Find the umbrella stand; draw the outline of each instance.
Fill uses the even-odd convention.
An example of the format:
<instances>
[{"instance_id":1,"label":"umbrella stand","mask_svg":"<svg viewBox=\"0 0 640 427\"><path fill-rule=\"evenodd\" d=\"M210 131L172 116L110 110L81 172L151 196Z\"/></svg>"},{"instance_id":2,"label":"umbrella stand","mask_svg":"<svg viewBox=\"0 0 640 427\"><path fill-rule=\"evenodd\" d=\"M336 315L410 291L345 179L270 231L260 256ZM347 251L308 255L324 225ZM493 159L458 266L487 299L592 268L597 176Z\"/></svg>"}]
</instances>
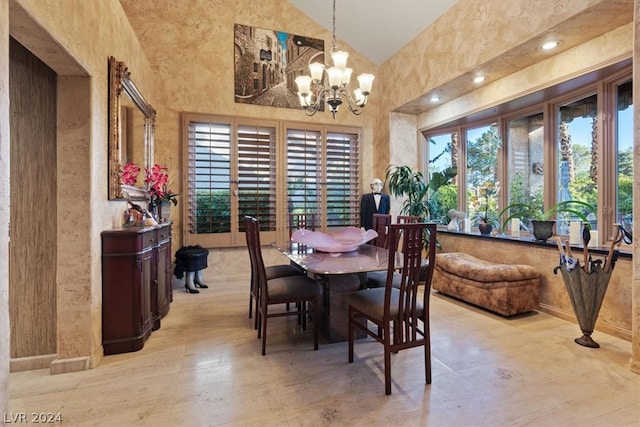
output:
<instances>
[{"instance_id":1,"label":"umbrella stand","mask_svg":"<svg viewBox=\"0 0 640 427\"><path fill-rule=\"evenodd\" d=\"M588 273L582 268L575 268L569 272L563 268L561 270L562 277L581 330L583 334L580 338L574 339L577 344L592 348L598 348L600 345L591 338L603 299L606 292L612 271L605 272L600 265L594 267L592 271Z\"/></svg>"},{"instance_id":2,"label":"umbrella stand","mask_svg":"<svg viewBox=\"0 0 640 427\"><path fill-rule=\"evenodd\" d=\"M617 249L624 237L626 242L625 231L620 224L615 224L615 233L609 253L603 264L601 260L587 261L591 265L586 265L581 269L578 262L568 262L576 259L571 256L568 241L566 251L558 238L558 247L560 251L560 265L554 269L554 274L560 271L579 325L583 335L574 340L577 344L591 348L600 348L599 344L591 338L595 325L613 270L617 256ZM588 257L588 252L585 251L585 261Z\"/></svg>"}]
</instances>

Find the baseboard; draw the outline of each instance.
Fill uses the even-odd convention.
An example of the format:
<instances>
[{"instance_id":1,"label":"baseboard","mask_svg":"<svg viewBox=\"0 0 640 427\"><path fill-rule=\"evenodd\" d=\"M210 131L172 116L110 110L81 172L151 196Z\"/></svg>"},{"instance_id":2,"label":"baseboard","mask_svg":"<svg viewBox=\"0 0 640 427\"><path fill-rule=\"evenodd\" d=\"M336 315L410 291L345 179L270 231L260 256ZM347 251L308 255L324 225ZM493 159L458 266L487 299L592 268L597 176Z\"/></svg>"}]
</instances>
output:
<instances>
[{"instance_id":1,"label":"baseboard","mask_svg":"<svg viewBox=\"0 0 640 427\"><path fill-rule=\"evenodd\" d=\"M42 369L48 369L56 358L58 354L46 354L48 355L43 355L15 358L10 359L10 366L9 368L11 373L15 372L19 372Z\"/></svg>"},{"instance_id":2,"label":"baseboard","mask_svg":"<svg viewBox=\"0 0 640 427\"><path fill-rule=\"evenodd\" d=\"M53 361L50 366L50 374L53 375L74 372L82 371L90 369L91 361L90 357L84 356L85 357L80 357L64 359L57 359Z\"/></svg>"},{"instance_id":3,"label":"baseboard","mask_svg":"<svg viewBox=\"0 0 640 427\"><path fill-rule=\"evenodd\" d=\"M596 321L595 329L600 332L631 342L632 340L632 336L631 331L600 322ZM573 312L569 312L541 303L540 304L538 310L551 315L571 322L577 324L576 316Z\"/></svg>"}]
</instances>

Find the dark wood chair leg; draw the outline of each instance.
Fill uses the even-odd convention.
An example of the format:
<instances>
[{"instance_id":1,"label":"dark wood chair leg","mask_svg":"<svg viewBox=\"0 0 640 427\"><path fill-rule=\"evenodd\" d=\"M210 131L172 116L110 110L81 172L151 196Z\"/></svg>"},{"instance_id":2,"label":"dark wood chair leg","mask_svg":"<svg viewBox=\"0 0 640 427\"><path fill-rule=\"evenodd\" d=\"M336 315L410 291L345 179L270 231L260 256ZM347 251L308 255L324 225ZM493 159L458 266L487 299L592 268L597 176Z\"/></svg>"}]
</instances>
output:
<instances>
[{"instance_id":1,"label":"dark wood chair leg","mask_svg":"<svg viewBox=\"0 0 640 427\"><path fill-rule=\"evenodd\" d=\"M351 307L349 307L348 318L348 342L349 340L348 348L348 362L353 364L354 356L354 327L352 324L354 317L353 311Z\"/></svg>"},{"instance_id":2,"label":"dark wood chair leg","mask_svg":"<svg viewBox=\"0 0 640 427\"><path fill-rule=\"evenodd\" d=\"M265 312L263 318L262 320L261 318L262 326L262 356L266 355L266 348L267 328L267 323L268 315L266 311Z\"/></svg>"},{"instance_id":3,"label":"dark wood chair leg","mask_svg":"<svg viewBox=\"0 0 640 427\"><path fill-rule=\"evenodd\" d=\"M312 320L314 324L314 350L318 350L319 346L319 324L318 320L319 312L319 299L317 298L312 302L313 304L313 318Z\"/></svg>"},{"instance_id":4,"label":"dark wood chair leg","mask_svg":"<svg viewBox=\"0 0 640 427\"><path fill-rule=\"evenodd\" d=\"M389 340L387 336L387 342L384 346L384 358L385 380L385 394L390 396L391 392L391 352L388 341Z\"/></svg>"}]
</instances>

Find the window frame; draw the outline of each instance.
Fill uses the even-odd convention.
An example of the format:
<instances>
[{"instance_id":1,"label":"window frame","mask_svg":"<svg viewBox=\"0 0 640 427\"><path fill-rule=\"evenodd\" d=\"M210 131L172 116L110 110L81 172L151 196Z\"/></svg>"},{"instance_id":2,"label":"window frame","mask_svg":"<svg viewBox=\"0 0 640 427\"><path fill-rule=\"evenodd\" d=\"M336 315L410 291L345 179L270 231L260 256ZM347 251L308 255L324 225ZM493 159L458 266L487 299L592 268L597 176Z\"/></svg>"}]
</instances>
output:
<instances>
[{"instance_id":1,"label":"window frame","mask_svg":"<svg viewBox=\"0 0 640 427\"><path fill-rule=\"evenodd\" d=\"M617 209L615 192L617 180L617 158L608 153L616 148L616 98L616 88L618 84L633 80L632 66L624 65L606 75L602 72L588 83L580 85L579 82L587 80L582 76L544 92L536 93L536 101L522 107L525 102L517 102L492 107L482 112L459 118L452 122L430 128L419 130L424 138L422 142L426 155L422 162L424 176L429 176L429 138L447 133L458 132L458 175L456 179L458 186L458 210L466 211L468 163L467 158L467 130L493 123L498 123L498 134L503 142L498 155L498 175L503 189L508 187L508 164L509 159L508 134L508 124L510 120L541 112L543 116L544 132L544 206L546 210L556 203L558 186L557 170L558 164L557 130L559 121L557 110L559 106L593 94L597 96L597 128L598 169L597 222L599 230L606 230L599 233L597 245L606 244L609 232L615 222L614 213ZM498 205L501 209L508 204L508 192L501 190L498 196ZM557 94L565 87L570 88L564 93ZM522 106L517 108L509 105Z\"/></svg>"}]
</instances>

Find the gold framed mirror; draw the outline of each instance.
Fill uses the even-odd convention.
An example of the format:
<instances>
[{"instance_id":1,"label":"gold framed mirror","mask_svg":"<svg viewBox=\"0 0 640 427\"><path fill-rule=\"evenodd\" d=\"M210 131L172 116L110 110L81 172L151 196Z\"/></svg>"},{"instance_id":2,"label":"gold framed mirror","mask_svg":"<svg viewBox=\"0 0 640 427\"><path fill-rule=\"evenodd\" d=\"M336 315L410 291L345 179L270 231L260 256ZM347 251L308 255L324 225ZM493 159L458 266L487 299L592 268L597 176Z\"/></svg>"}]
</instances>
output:
<instances>
[{"instance_id":1,"label":"gold framed mirror","mask_svg":"<svg viewBox=\"0 0 640 427\"><path fill-rule=\"evenodd\" d=\"M147 102L131 79L130 74L124 62L118 61L113 57L109 57L109 139L108 143L109 171L108 194L109 200L127 199L134 200L144 200L147 196L144 180L144 168L151 168L153 163L154 139L156 112L152 106ZM126 184L122 182L122 169L128 163L133 163L142 170L133 184Z\"/></svg>"}]
</instances>

